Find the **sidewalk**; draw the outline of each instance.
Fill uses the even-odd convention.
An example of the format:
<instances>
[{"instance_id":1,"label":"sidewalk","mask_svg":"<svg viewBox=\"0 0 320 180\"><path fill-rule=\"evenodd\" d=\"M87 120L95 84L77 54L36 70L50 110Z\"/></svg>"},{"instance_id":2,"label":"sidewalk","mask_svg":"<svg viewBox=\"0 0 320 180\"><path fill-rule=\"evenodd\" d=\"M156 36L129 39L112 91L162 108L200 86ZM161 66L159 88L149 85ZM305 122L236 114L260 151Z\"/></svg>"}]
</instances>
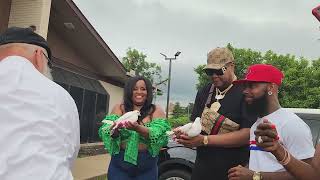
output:
<instances>
[{"instance_id":1,"label":"sidewalk","mask_svg":"<svg viewBox=\"0 0 320 180\"><path fill-rule=\"evenodd\" d=\"M83 180L102 175L104 175L106 174L110 159L110 155L108 154L102 154L104 155L99 155L81 158L77 158L72 171L73 175L75 180Z\"/></svg>"}]
</instances>

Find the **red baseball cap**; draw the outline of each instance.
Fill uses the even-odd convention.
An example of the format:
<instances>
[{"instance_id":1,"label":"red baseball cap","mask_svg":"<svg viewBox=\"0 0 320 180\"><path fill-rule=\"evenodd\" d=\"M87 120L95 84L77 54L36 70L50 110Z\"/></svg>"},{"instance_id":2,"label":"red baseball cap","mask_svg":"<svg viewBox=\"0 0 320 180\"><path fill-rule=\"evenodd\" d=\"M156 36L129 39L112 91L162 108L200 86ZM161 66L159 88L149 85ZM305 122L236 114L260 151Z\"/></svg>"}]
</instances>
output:
<instances>
[{"instance_id":1,"label":"red baseball cap","mask_svg":"<svg viewBox=\"0 0 320 180\"><path fill-rule=\"evenodd\" d=\"M233 84L238 84L248 82L265 82L274 83L280 86L284 77L284 75L280 70L275 67L271 65L263 64L256 64L249 67L246 74L245 79L234 81Z\"/></svg>"}]
</instances>

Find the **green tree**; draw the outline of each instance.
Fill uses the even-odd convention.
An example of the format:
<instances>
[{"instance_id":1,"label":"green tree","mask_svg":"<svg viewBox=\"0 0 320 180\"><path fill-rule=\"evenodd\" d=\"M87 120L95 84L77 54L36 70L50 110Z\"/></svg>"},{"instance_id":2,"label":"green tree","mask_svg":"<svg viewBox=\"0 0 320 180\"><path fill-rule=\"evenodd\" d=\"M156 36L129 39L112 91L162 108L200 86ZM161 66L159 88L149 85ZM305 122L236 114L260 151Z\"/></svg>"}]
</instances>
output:
<instances>
[{"instance_id":1,"label":"green tree","mask_svg":"<svg viewBox=\"0 0 320 180\"><path fill-rule=\"evenodd\" d=\"M200 65L198 66L193 70L197 73L198 77L197 76L198 81L196 85L196 88L199 89L204 86L210 82L210 79L206 74L203 69L206 66L204 65Z\"/></svg>"},{"instance_id":2,"label":"green tree","mask_svg":"<svg viewBox=\"0 0 320 180\"><path fill-rule=\"evenodd\" d=\"M170 123L173 128L180 126L181 126L190 122L189 117L194 104L193 103L189 103L187 107L182 107L179 102L176 102L173 111L172 116L168 119ZM188 107L189 109L189 116L188 113Z\"/></svg>"},{"instance_id":3,"label":"green tree","mask_svg":"<svg viewBox=\"0 0 320 180\"><path fill-rule=\"evenodd\" d=\"M122 58L122 62L127 71L133 70L139 75L143 76L147 78L153 83L157 83L161 81L162 80L161 73L161 68L158 64L149 62L145 59L147 59L147 55L135 49L129 48L126 53L126 56Z\"/></svg>"},{"instance_id":4,"label":"green tree","mask_svg":"<svg viewBox=\"0 0 320 180\"><path fill-rule=\"evenodd\" d=\"M250 49L240 49L232 47L233 46L229 43L227 46L228 50L229 48L233 54L235 61L235 75L239 78L243 78L246 72L247 67L253 64L257 64L262 63L263 59L263 57L261 53Z\"/></svg>"},{"instance_id":5,"label":"green tree","mask_svg":"<svg viewBox=\"0 0 320 180\"><path fill-rule=\"evenodd\" d=\"M174 107L173 109L172 116L173 118L177 118L184 115L185 113L185 108L181 106L179 102L176 102Z\"/></svg>"},{"instance_id":6,"label":"green tree","mask_svg":"<svg viewBox=\"0 0 320 180\"><path fill-rule=\"evenodd\" d=\"M189 110L190 115L192 111L194 106L194 103L189 103L186 108L186 112L187 114Z\"/></svg>"}]
</instances>

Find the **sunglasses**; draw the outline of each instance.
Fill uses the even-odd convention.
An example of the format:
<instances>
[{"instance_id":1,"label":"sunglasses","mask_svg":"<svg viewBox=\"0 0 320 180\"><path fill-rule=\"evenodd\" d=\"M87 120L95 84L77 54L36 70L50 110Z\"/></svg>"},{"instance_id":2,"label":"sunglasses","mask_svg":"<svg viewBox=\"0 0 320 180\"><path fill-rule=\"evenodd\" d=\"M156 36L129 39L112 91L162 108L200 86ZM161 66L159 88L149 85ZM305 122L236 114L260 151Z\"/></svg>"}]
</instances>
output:
<instances>
[{"instance_id":1,"label":"sunglasses","mask_svg":"<svg viewBox=\"0 0 320 180\"><path fill-rule=\"evenodd\" d=\"M213 76L213 74L217 74L215 75L220 76L224 75L224 74L227 69L226 67L222 67L221 69L206 69L205 72L208 76Z\"/></svg>"},{"instance_id":2,"label":"sunglasses","mask_svg":"<svg viewBox=\"0 0 320 180\"><path fill-rule=\"evenodd\" d=\"M41 53L44 55L48 62L48 65L51 69L52 67L52 62L50 58L43 52Z\"/></svg>"}]
</instances>

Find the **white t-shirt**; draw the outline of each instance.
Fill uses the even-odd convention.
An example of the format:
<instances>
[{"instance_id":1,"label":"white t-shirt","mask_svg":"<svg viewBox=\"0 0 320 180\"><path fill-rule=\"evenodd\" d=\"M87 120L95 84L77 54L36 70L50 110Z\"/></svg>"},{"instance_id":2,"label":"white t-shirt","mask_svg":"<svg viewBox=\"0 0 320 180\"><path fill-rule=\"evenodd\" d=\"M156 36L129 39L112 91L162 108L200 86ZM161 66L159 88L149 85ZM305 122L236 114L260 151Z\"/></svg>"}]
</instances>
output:
<instances>
[{"instance_id":1,"label":"white t-shirt","mask_svg":"<svg viewBox=\"0 0 320 180\"><path fill-rule=\"evenodd\" d=\"M74 101L70 95L63 88L47 78L38 71L35 68L31 62L20 56L10 56L0 61L0 136L0 180L13 180L17 179L32 180L66 180L73 179L71 172L71 167L73 162L77 156L80 146L79 133L79 121L78 112Z\"/></svg>"},{"instance_id":2,"label":"white t-shirt","mask_svg":"<svg viewBox=\"0 0 320 180\"><path fill-rule=\"evenodd\" d=\"M254 171L267 172L274 172L285 171L284 167L278 163L277 159L269 152L264 151L260 148L256 146L256 144L254 132L259 124L263 122L263 119L266 119L271 122L275 125L280 139L279 140L288 151L296 158L300 160L304 159L313 158L315 150L313 144L311 131L309 127L305 122L292 112L285 109L281 108L276 111L262 118L259 118L253 125L250 130L250 152L249 169Z\"/></svg>"}]
</instances>

